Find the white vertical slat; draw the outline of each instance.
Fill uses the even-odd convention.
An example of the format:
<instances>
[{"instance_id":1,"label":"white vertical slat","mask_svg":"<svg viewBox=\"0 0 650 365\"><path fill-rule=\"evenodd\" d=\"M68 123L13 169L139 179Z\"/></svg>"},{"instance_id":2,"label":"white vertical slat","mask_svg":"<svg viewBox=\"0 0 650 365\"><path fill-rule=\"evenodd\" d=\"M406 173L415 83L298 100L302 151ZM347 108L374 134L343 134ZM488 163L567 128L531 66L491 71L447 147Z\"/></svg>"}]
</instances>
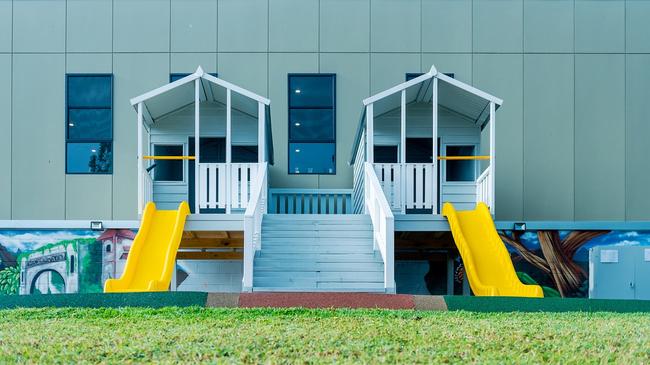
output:
<instances>
[{"instance_id":1,"label":"white vertical slat","mask_svg":"<svg viewBox=\"0 0 650 365\"><path fill-rule=\"evenodd\" d=\"M432 96L432 161L433 165L431 183L432 191L431 189L432 199L432 214L438 214L438 182L439 178L438 173L438 145L437 147L438 139L438 77L433 77Z\"/></svg>"},{"instance_id":2,"label":"white vertical slat","mask_svg":"<svg viewBox=\"0 0 650 365\"><path fill-rule=\"evenodd\" d=\"M197 180L199 186L197 190L199 198L199 202L196 206L200 208L207 208L207 191L208 187L207 176L208 164L195 164L199 166L199 172ZM197 211L198 213L198 208Z\"/></svg>"},{"instance_id":3,"label":"white vertical slat","mask_svg":"<svg viewBox=\"0 0 650 365\"><path fill-rule=\"evenodd\" d=\"M424 198L424 208L429 210L432 206L432 177L431 179L432 173L432 168L431 164L424 164L424 192L423 190Z\"/></svg>"},{"instance_id":4,"label":"white vertical slat","mask_svg":"<svg viewBox=\"0 0 650 365\"><path fill-rule=\"evenodd\" d=\"M241 172L240 187L241 185L241 193L238 200L238 206L242 208L246 208L246 203L248 199L249 170L247 164L241 164L239 168Z\"/></svg>"},{"instance_id":5,"label":"white vertical slat","mask_svg":"<svg viewBox=\"0 0 650 365\"><path fill-rule=\"evenodd\" d=\"M231 185L230 205L234 208L239 208L238 202L239 200L238 196L240 191L239 170L239 164L229 164L230 176L229 181Z\"/></svg>"},{"instance_id":6,"label":"white vertical slat","mask_svg":"<svg viewBox=\"0 0 650 365\"><path fill-rule=\"evenodd\" d=\"M218 188L218 208L222 209L226 207L227 199L227 175L226 171L228 165L224 164L216 164L215 168L218 168L218 177L219 181Z\"/></svg>"},{"instance_id":7,"label":"white vertical slat","mask_svg":"<svg viewBox=\"0 0 650 365\"><path fill-rule=\"evenodd\" d=\"M143 149L143 106L142 102L137 104L137 136L138 140L137 145L137 159L138 187L137 185L138 193L138 214L142 215L144 207L144 178L143 174L144 170Z\"/></svg>"},{"instance_id":8,"label":"white vertical slat","mask_svg":"<svg viewBox=\"0 0 650 365\"><path fill-rule=\"evenodd\" d=\"M232 114L231 93L231 89L226 89L226 157L225 161L226 163L226 167L225 172L227 176L232 173L229 167L232 161L231 159L232 151L231 144L232 146ZM226 196L230 196L232 187L229 183L226 188ZM229 214L231 213L231 206L230 202L226 202L226 213Z\"/></svg>"},{"instance_id":9,"label":"white vertical slat","mask_svg":"<svg viewBox=\"0 0 650 365\"><path fill-rule=\"evenodd\" d=\"M491 214L495 214L495 177L496 173L495 158L496 145L495 136L495 121L496 117L495 112L496 107L494 102L490 102L490 128L489 132L490 142L490 164L489 185L490 189L489 194L489 206Z\"/></svg>"},{"instance_id":10,"label":"white vertical slat","mask_svg":"<svg viewBox=\"0 0 650 365\"><path fill-rule=\"evenodd\" d=\"M401 113L400 118L401 122L400 137L400 168L404 168L406 161L406 88L401 93ZM394 192L398 193L403 196L405 187L403 184L396 184L401 189ZM399 208L401 210L402 214L406 213L405 209L406 209L405 205L401 204Z\"/></svg>"},{"instance_id":11,"label":"white vertical slat","mask_svg":"<svg viewBox=\"0 0 650 365\"><path fill-rule=\"evenodd\" d=\"M218 165L214 164L208 164L208 168L207 170L209 175L208 190L209 201L208 202L208 208L213 209L217 207L217 175L222 172L218 170Z\"/></svg>"},{"instance_id":12,"label":"white vertical slat","mask_svg":"<svg viewBox=\"0 0 650 365\"><path fill-rule=\"evenodd\" d=\"M391 208L398 209L402 210L403 214L405 211L405 205L403 204L403 200L404 192L406 187L403 180L403 174L401 173L404 168L404 164L399 166L393 166L394 179L395 183L395 190L393 196L393 202L391 202Z\"/></svg>"},{"instance_id":13,"label":"white vertical slat","mask_svg":"<svg viewBox=\"0 0 650 365\"><path fill-rule=\"evenodd\" d=\"M248 202L250 202L251 197L257 186L256 184L259 164L248 164L248 166L250 170L249 187L248 192L249 192L248 196L244 201L245 205L243 206L248 207Z\"/></svg>"},{"instance_id":14,"label":"white vertical slat","mask_svg":"<svg viewBox=\"0 0 650 365\"><path fill-rule=\"evenodd\" d=\"M367 140L366 145L366 158L367 162L372 163L374 162L374 137L373 104L366 105L366 131L367 135L366 136Z\"/></svg>"},{"instance_id":15,"label":"white vertical slat","mask_svg":"<svg viewBox=\"0 0 650 365\"><path fill-rule=\"evenodd\" d=\"M195 141L195 149L194 153L195 157L195 178L200 176L199 168L200 162L200 78L195 80L195 97L194 101L195 105L195 129L194 133ZM195 213L198 214L200 213L199 209L202 197L201 196L201 190L199 185L202 180L197 178L195 181L195 192L199 192L195 196Z\"/></svg>"},{"instance_id":16,"label":"white vertical slat","mask_svg":"<svg viewBox=\"0 0 650 365\"><path fill-rule=\"evenodd\" d=\"M422 208L423 200L423 191L424 193L423 184L423 166L420 164L416 164L415 174L414 179L415 177L415 208Z\"/></svg>"},{"instance_id":17,"label":"white vertical slat","mask_svg":"<svg viewBox=\"0 0 650 365\"><path fill-rule=\"evenodd\" d=\"M413 189L414 183L414 169L412 164L408 164L410 165L406 165L406 179L405 177L406 185L406 200L405 204L407 209L410 209L414 207L414 193Z\"/></svg>"}]
</instances>

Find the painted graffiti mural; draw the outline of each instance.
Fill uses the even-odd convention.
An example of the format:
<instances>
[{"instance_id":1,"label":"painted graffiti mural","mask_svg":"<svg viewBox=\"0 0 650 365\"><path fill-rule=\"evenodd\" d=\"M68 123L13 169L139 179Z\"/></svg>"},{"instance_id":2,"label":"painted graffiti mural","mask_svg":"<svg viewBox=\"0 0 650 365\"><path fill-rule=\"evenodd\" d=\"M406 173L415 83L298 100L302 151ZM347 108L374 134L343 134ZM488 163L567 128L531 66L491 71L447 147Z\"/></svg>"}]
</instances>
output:
<instances>
[{"instance_id":1,"label":"painted graffiti mural","mask_svg":"<svg viewBox=\"0 0 650 365\"><path fill-rule=\"evenodd\" d=\"M135 236L132 230L110 230L101 232L78 230L26 231L16 230L0 231L0 294L45 294L90 292L101 292L106 279L119 276L125 264L129 248Z\"/></svg>"}]
</instances>

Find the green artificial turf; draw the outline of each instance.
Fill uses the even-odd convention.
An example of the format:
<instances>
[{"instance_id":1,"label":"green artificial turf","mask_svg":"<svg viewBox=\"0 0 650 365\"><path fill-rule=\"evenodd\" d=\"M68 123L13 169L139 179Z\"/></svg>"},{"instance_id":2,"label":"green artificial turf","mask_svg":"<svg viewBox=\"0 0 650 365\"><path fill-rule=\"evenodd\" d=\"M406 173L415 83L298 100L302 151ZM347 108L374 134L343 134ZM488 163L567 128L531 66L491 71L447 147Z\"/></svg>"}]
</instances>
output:
<instances>
[{"instance_id":1,"label":"green artificial turf","mask_svg":"<svg viewBox=\"0 0 650 365\"><path fill-rule=\"evenodd\" d=\"M442 362L465 363L593 363L612 362L630 364L650 362L650 315L646 313L519 313L435 312L368 310L238 309L223 309L191 307L181 308L173 307L160 309L131 308L117 309L60 308L16 309L0 311L0 363L103 362L108 363L141 362L298 363L438 363Z\"/></svg>"}]
</instances>

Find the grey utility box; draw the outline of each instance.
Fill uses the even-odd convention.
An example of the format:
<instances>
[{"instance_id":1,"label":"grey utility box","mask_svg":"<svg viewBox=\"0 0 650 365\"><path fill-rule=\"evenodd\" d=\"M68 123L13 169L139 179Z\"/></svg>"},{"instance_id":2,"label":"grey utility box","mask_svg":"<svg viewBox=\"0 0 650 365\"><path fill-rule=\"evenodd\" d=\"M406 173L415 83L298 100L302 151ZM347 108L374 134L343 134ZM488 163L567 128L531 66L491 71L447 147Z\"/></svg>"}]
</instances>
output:
<instances>
[{"instance_id":1,"label":"grey utility box","mask_svg":"<svg viewBox=\"0 0 650 365\"><path fill-rule=\"evenodd\" d=\"M599 246L589 249L589 298L596 299L639 299L650 300L650 247L636 246Z\"/></svg>"}]
</instances>

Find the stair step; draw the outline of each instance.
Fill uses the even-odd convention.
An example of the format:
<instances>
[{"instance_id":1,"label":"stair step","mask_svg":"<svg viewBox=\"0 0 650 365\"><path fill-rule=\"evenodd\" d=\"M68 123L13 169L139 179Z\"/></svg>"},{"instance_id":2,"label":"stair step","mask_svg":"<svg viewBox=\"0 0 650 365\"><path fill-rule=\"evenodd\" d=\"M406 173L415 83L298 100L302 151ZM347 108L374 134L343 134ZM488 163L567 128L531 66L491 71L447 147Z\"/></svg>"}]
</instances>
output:
<instances>
[{"instance_id":1,"label":"stair step","mask_svg":"<svg viewBox=\"0 0 650 365\"><path fill-rule=\"evenodd\" d=\"M375 287L365 288L367 287L347 288L325 288L303 287L253 287L253 292L346 292L369 293L384 293L385 291L382 283L382 287L379 289Z\"/></svg>"},{"instance_id":2,"label":"stair step","mask_svg":"<svg viewBox=\"0 0 650 365\"><path fill-rule=\"evenodd\" d=\"M262 226L263 232L278 231L373 231L372 225L368 224L353 225L349 224L348 225L342 224L332 224L326 225L315 223L317 224L291 224L287 222L282 224L272 223L263 224Z\"/></svg>"},{"instance_id":3,"label":"stair step","mask_svg":"<svg viewBox=\"0 0 650 365\"><path fill-rule=\"evenodd\" d=\"M372 244L368 244L367 246L355 245L333 245L329 244L298 245L294 246L284 245L275 245L265 246L263 243L260 253L261 258L265 253L284 254L320 253L324 254L367 253L374 253Z\"/></svg>"},{"instance_id":4,"label":"stair step","mask_svg":"<svg viewBox=\"0 0 650 365\"><path fill-rule=\"evenodd\" d=\"M370 215L360 214L265 214L263 220L276 221L290 221L294 222L311 221L322 222L331 221L348 222L371 221Z\"/></svg>"},{"instance_id":5,"label":"stair step","mask_svg":"<svg viewBox=\"0 0 650 365\"><path fill-rule=\"evenodd\" d=\"M290 261L299 260L319 262L325 263L326 262L383 262L380 256L373 253L338 253L334 254L330 253L298 253L291 255L266 251L262 251L257 257L262 260Z\"/></svg>"},{"instance_id":6,"label":"stair step","mask_svg":"<svg viewBox=\"0 0 650 365\"><path fill-rule=\"evenodd\" d=\"M327 282L383 282L383 272L353 272L343 271L321 272L284 271L282 272L260 272L254 276L254 283L258 280L298 281Z\"/></svg>"},{"instance_id":7,"label":"stair step","mask_svg":"<svg viewBox=\"0 0 650 365\"><path fill-rule=\"evenodd\" d=\"M369 245L372 246L373 240L368 238L342 238L320 237L271 237L263 240L262 245L263 249L269 247L280 245L285 246L315 245L333 245L331 244L350 246L365 246Z\"/></svg>"},{"instance_id":8,"label":"stair step","mask_svg":"<svg viewBox=\"0 0 650 365\"><path fill-rule=\"evenodd\" d=\"M300 237L333 237L331 238L340 237L367 238L372 238L374 233L370 230L366 231L361 230L349 231L339 232L341 231L317 231L313 230L305 231L294 231L290 230L280 231L265 231L263 228L262 233L262 240L264 241L265 238L272 238L277 237L281 238Z\"/></svg>"},{"instance_id":9,"label":"stair step","mask_svg":"<svg viewBox=\"0 0 650 365\"><path fill-rule=\"evenodd\" d=\"M339 272L343 271L352 272L383 272L383 262L355 262L353 263L345 262L323 263L311 261L298 261L288 262L284 260L266 260L256 259L254 265L255 275L264 271L271 271L280 272L291 271L314 272Z\"/></svg>"}]
</instances>

